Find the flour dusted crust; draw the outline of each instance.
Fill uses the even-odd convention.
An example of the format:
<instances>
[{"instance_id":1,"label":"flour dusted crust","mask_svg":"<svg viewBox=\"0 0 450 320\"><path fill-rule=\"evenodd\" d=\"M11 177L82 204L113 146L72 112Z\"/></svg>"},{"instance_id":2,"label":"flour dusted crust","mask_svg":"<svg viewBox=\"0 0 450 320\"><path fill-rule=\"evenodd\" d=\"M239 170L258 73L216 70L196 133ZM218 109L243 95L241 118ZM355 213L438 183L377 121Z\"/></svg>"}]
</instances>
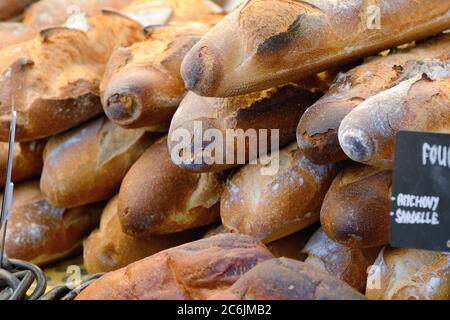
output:
<instances>
[{"instance_id":1,"label":"flour dusted crust","mask_svg":"<svg viewBox=\"0 0 450 320\"><path fill-rule=\"evenodd\" d=\"M72 209L62 209L54 207L46 201L39 189L39 181L31 181L17 185L14 191L14 199L10 219L8 225L5 249L8 257L29 261L41 266L58 261L80 251L82 239L96 226L99 220L102 207L102 204L80 207Z\"/></svg>"},{"instance_id":2,"label":"flour dusted crust","mask_svg":"<svg viewBox=\"0 0 450 320\"><path fill-rule=\"evenodd\" d=\"M163 251L118 270L105 275L90 285L77 296L76 300L177 300L194 299L199 300L206 299L212 295L229 287L244 274L258 264L273 257L265 247L251 237L240 235L225 234L189 243Z\"/></svg>"},{"instance_id":3,"label":"flour dusted crust","mask_svg":"<svg viewBox=\"0 0 450 320\"><path fill-rule=\"evenodd\" d=\"M10 114L12 99L17 113L17 123L16 140L21 141L32 140L53 135L77 125L99 114L102 110L99 97L99 87L106 63L113 49L118 45L129 45L144 38L144 30L138 23L117 14L109 13L94 16L87 21L90 29L86 32L76 29L61 27L43 30L39 35L30 41L0 49L0 99L2 103L0 114L0 141L7 141L10 121Z\"/></svg>"}]
</instances>

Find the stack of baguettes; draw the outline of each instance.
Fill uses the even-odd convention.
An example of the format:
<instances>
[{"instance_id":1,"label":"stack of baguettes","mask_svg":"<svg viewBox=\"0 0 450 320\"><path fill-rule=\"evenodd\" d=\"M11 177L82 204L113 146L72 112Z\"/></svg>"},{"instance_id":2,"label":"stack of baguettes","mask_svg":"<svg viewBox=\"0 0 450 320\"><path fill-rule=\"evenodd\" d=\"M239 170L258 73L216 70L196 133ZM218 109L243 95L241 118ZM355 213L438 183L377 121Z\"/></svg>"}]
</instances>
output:
<instances>
[{"instance_id":1,"label":"stack of baguettes","mask_svg":"<svg viewBox=\"0 0 450 320\"><path fill-rule=\"evenodd\" d=\"M0 177L3 184L12 101L18 114L13 174L16 186L6 245L7 255L45 265L78 253L84 240L84 261L89 273L108 272L77 296L83 299L449 299L450 254L388 247L389 211L394 136L400 129L450 133L450 35L442 32L450 28L450 5L449 1L359 0L248 0L227 15L218 5L208 0L63 0L40 0L25 10L23 22L0 22L0 66ZM237 139L225 134L229 130L279 130L279 144L271 144L272 136L254 136L269 142L257 140L257 153L245 142L243 155L225 153L218 163L211 156L211 147L238 146ZM10 19L32 1L0 1L0 9L6 2L11 6L0 19ZM199 123L204 131L214 129L225 138L219 143L197 133ZM177 150L181 131L200 140ZM278 157L278 166L267 175L266 154Z\"/></svg>"}]
</instances>

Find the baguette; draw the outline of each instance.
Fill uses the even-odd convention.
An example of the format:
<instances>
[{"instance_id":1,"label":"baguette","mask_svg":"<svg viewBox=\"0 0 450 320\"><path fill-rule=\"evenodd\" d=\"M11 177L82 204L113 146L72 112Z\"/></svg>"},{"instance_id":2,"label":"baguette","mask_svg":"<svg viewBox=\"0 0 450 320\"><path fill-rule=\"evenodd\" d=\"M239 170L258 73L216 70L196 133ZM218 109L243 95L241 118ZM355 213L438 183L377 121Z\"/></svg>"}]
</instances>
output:
<instances>
[{"instance_id":1,"label":"baguette","mask_svg":"<svg viewBox=\"0 0 450 320\"><path fill-rule=\"evenodd\" d=\"M14 152L12 174L12 182L18 182L32 178L37 176L41 173L43 165L43 152L46 141L41 140L24 143L14 143ZM8 154L8 143L0 143L0 187L4 186L7 168L6 169Z\"/></svg>"},{"instance_id":2,"label":"baguette","mask_svg":"<svg viewBox=\"0 0 450 320\"><path fill-rule=\"evenodd\" d=\"M316 163L329 163L343 160L347 157L339 145L338 132L341 121L356 107L367 99L393 86L401 75L401 71L410 60L439 58L450 59L450 34L437 37L411 48L402 49L390 55L377 57L349 71L338 76L328 92L318 101L305 112L300 121L297 131L297 139L299 146L305 153L310 160Z\"/></svg>"},{"instance_id":3,"label":"baguette","mask_svg":"<svg viewBox=\"0 0 450 320\"><path fill-rule=\"evenodd\" d=\"M371 300L450 300L450 254L414 249L386 247L379 255L373 266L373 274L369 280L374 282L368 288L365 295Z\"/></svg>"},{"instance_id":4,"label":"baguette","mask_svg":"<svg viewBox=\"0 0 450 320\"><path fill-rule=\"evenodd\" d=\"M314 225L305 229L294 233L270 243L266 244L266 246L271 253L277 258L285 257L288 258L303 261L307 258L307 254L302 251L311 236L318 227ZM230 233L222 224L220 226L216 226L210 229L203 237L206 238L219 234Z\"/></svg>"},{"instance_id":5,"label":"baguette","mask_svg":"<svg viewBox=\"0 0 450 320\"><path fill-rule=\"evenodd\" d=\"M0 113L0 141L8 141L10 122L11 101L14 97L14 105L17 111L17 118L16 141L32 140L53 135L75 126L101 113L102 109L99 97L99 86L104 70L105 65L115 46L121 44L126 46L143 39L144 35L143 28L134 21L114 13L105 13L93 17L81 23L84 27L88 26L89 30L85 32L80 30L60 27L41 31L39 36L30 41L0 49L0 99L2 106Z\"/></svg>"},{"instance_id":6,"label":"baguette","mask_svg":"<svg viewBox=\"0 0 450 320\"><path fill-rule=\"evenodd\" d=\"M8 20L15 17L19 15L24 11L27 6L36 1L37 0L0 0L0 21L7 20Z\"/></svg>"},{"instance_id":7,"label":"baguette","mask_svg":"<svg viewBox=\"0 0 450 320\"><path fill-rule=\"evenodd\" d=\"M195 299L201 300L206 299L213 294L230 286L244 274L259 263L272 258L272 254L261 244L248 236L226 234L185 244L181 246L166 250L144 259L119 270L108 273L90 285L77 296L76 300L186 300Z\"/></svg>"},{"instance_id":8,"label":"baguette","mask_svg":"<svg viewBox=\"0 0 450 320\"><path fill-rule=\"evenodd\" d=\"M178 165L187 170L199 172L221 171L241 165L274 151L278 150L278 145L272 145L272 129L277 130L279 136L278 143L281 148L295 140L295 131L299 120L304 111L320 97L320 93L308 91L295 84L291 84L279 88L275 88L242 96L227 98L208 98L199 96L191 92L184 98L172 121L169 132L169 148L173 154L180 157L181 162L173 159ZM180 144L178 134L187 131L194 138L187 145ZM219 131L221 135L221 140L207 139L206 132L210 130ZM250 136L243 144L239 131ZM211 151L212 145L217 148L215 155ZM196 140L200 141L201 148L196 148ZM253 132L256 139L251 140L251 132ZM199 131L195 128L199 126L203 129ZM179 146L185 148L177 152ZM266 148L261 144L266 141ZM235 135L229 135L230 130Z\"/></svg>"},{"instance_id":9,"label":"baguette","mask_svg":"<svg viewBox=\"0 0 450 320\"><path fill-rule=\"evenodd\" d=\"M380 0L376 1L358 0L329 1L319 0L293 1L289 0L251 0L246 2L220 22L203 37L186 56L182 65L182 76L188 89L204 96L234 96L281 85L307 75L313 74L392 47L432 35L450 28L450 2L441 0L419 1L393 0ZM381 26L372 25L372 13L381 18Z\"/></svg>"},{"instance_id":10,"label":"baguette","mask_svg":"<svg viewBox=\"0 0 450 320\"><path fill-rule=\"evenodd\" d=\"M134 130L125 130L115 125L105 118L101 117L88 123L81 127L73 129L50 139L44 151L44 166L40 183L42 191L52 205L62 208L70 208L109 199L116 193L125 175L134 162L138 159L148 146L152 144L160 135L156 134L146 133L144 129Z\"/></svg>"},{"instance_id":11,"label":"baguette","mask_svg":"<svg viewBox=\"0 0 450 320\"><path fill-rule=\"evenodd\" d=\"M167 148L167 139L165 136L148 149L132 167L123 180L119 194L118 215L124 232L130 236L141 237L156 235L170 234L210 224L218 220L219 216L219 202L223 184L219 175L215 173L197 174L186 171L174 165L170 160L170 155Z\"/></svg>"},{"instance_id":12,"label":"baguette","mask_svg":"<svg viewBox=\"0 0 450 320\"><path fill-rule=\"evenodd\" d=\"M226 187L222 195L221 204L221 214L222 222L228 230L252 236L264 242L269 243L312 225L319 220L319 211L326 193L333 179L338 172L338 165L317 166L309 162L294 143L279 152L279 168L274 175L263 175L261 170L264 165L249 165L245 166L228 179Z\"/></svg>"},{"instance_id":13,"label":"baguette","mask_svg":"<svg viewBox=\"0 0 450 320\"><path fill-rule=\"evenodd\" d=\"M272 259L261 263L244 275L229 288L210 297L210 300L366 300L364 296L343 282L333 277L327 273L311 265L295 260L284 258Z\"/></svg>"},{"instance_id":14,"label":"baguette","mask_svg":"<svg viewBox=\"0 0 450 320\"><path fill-rule=\"evenodd\" d=\"M209 28L205 23L190 23L174 24L154 29L145 41L137 43L127 48L117 48L113 53L106 67L106 72L100 87L103 107L106 114L113 122L126 128L136 128L164 123L170 120L185 93L184 85L179 71L182 59L187 52Z\"/></svg>"},{"instance_id":15,"label":"baguette","mask_svg":"<svg viewBox=\"0 0 450 320\"><path fill-rule=\"evenodd\" d=\"M353 248L346 247L330 239L325 233L321 227L311 238L302 251L307 255L306 263L313 265L341 280L345 282L352 287L361 292L365 292L367 277L367 269L373 264L382 247L377 247L365 249Z\"/></svg>"},{"instance_id":16,"label":"baguette","mask_svg":"<svg viewBox=\"0 0 450 320\"><path fill-rule=\"evenodd\" d=\"M320 219L323 229L330 239L348 247L355 248L367 248L385 245L389 242L390 202L390 198L392 178L391 171L375 168L357 164L352 164L344 169L334 180L324 200L320 214Z\"/></svg>"},{"instance_id":17,"label":"baguette","mask_svg":"<svg viewBox=\"0 0 450 320\"><path fill-rule=\"evenodd\" d=\"M339 131L339 140L343 150L352 160L379 167L392 169L394 160L394 145L396 134L400 131L415 131L445 133L450 133L450 56L447 61L431 60L412 61L406 65L401 77L396 85L389 89L371 97L362 103L347 115L342 122Z\"/></svg>"},{"instance_id":18,"label":"baguette","mask_svg":"<svg viewBox=\"0 0 450 320\"><path fill-rule=\"evenodd\" d=\"M126 266L134 262L162 251L185 243L199 239L203 230L199 229L189 230L189 231L166 236L151 237L139 239L128 236L122 231L117 213L118 196L111 199L103 212L100 223L100 228L92 233L84 242L84 249L83 253L85 266L87 271L92 274L112 271Z\"/></svg>"},{"instance_id":19,"label":"baguette","mask_svg":"<svg viewBox=\"0 0 450 320\"><path fill-rule=\"evenodd\" d=\"M24 260L42 266L58 261L78 252L81 248L81 242L98 223L102 207L102 204L81 207L67 210L55 208L48 203L40 191L38 181L29 181L15 187L11 214L6 235L5 250L9 257Z\"/></svg>"}]
</instances>

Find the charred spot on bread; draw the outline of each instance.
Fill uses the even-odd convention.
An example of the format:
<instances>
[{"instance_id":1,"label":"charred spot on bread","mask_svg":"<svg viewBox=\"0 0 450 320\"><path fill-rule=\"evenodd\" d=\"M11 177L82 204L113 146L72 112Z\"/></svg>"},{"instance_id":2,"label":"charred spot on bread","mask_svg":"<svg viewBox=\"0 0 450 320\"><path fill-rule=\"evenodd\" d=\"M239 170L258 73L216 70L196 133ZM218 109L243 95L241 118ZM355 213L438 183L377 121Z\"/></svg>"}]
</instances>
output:
<instances>
[{"instance_id":1,"label":"charred spot on bread","mask_svg":"<svg viewBox=\"0 0 450 320\"><path fill-rule=\"evenodd\" d=\"M292 42L292 41L296 36L301 27L303 22L306 17L306 14L301 14L297 16L297 17L288 28L287 31L279 33L270 37L258 46L257 54L262 55L268 55L273 54L282 49Z\"/></svg>"}]
</instances>

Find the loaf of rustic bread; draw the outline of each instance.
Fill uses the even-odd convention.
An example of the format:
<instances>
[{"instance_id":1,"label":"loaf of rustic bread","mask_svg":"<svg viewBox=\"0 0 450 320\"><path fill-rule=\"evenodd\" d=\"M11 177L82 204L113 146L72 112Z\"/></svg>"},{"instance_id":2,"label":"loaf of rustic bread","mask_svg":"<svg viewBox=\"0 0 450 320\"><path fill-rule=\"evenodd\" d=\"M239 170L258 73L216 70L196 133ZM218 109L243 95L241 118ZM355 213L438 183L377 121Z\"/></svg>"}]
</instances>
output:
<instances>
[{"instance_id":1,"label":"loaf of rustic bread","mask_svg":"<svg viewBox=\"0 0 450 320\"><path fill-rule=\"evenodd\" d=\"M109 199L116 193L126 173L133 164L142 154L160 135L156 133L147 133L144 129L126 130L112 123L104 116L79 127L56 136L50 139L44 151L44 165L41 180L41 189L50 203L57 207L64 208L70 208Z\"/></svg>"},{"instance_id":2,"label":"loaf of rustic bread","mask_svg":"<svg viewBox=\"0 0 450 320\"><path fill-rule=\"evenodd\" d=\"M347 167L336 177L327 193L320 212L320 220L324 231L331 239L345 246L356 248L367 248L379 246L387 244L389 240L390 200L392 177L392 172L390 171L357 164L352 164Z\"/></svg>"},{"instance_id":3,"label":"loaf of rustic bread","mask_svg":"<svg viewBox=\"0 0 450 320\"><path fill-rule=\"evenodd\" d=\"M421 60L408 62L404 69L400 78L393 87L369 98L349 113L343 120L339 129L339 139L342 149L352 160L383 168L392 168L394 160L394 145L396 136L399 131L412 131L450 133L450 50L448 60Z\"/></svg>"},{"instance_id":4,"label":"loaf of rustic bread","mask_svg":"<svg viewBox=\"0 0 450 320\"><path fill-rule=\"evenodd\" d=\"M261 170L267 166L262 164L254 165L246 165L229 178L221 199L221 216L224 226L231 231L249 235L268 243L310 226L319 220L319 211L326 193L333 179L339 170L338 166L333 164L321 166L312 164L297 148L297 144L293 143L276 154L272 165L276 164L280 166L267 175Z\"/></svg>"},{"instance_id":5,"label":"loaf of rustic bread","mask_svg":"<svg viewBox=\"0 0 450 320\"><path fill-rule=\"evenodd\" d=\"M368 270L369 266L373 264L379 253L382 248L378 247L364 249L356 248L350 248L342 245L330 239L325 233L321 227L311 238L303 250L308 256L305 262L315 266L341 280L345 282L360 292L365 292Z\"/></svg>"},{"instance_id":6,"label":"loaf of rustic bread","mask_svg":"<svg viewBox=\"0 0 450 320\"><path fill-rule=\"evenodd\" d=\"M280 259L272 259L261 263L245 274L228 289L211 296L209 300L366 300L364 296L349 286L345 283L316 267L303 262L281 257Z\"/></svg>"},{"instance_id":7,"label":"loaf of rustic bread","mask_svg":"<svg viewBox=\"0 0 450 320\"><path fill-rule=\"evenodd\" d=\"M365 295L370 299L375 300L450 300L450 254L414 249L387 247L381 251L371 270L371 273L368 279L368 287Z\"/></svg>"},{"instance_id":8,"label":"loaf of rustic bread","mask_svg":"<svg viewBox=\"0 0 450 320\"><path fill-rule=\"evenodd\" d=\"M174 116L169 131L169 148L174 156L173 160L181 167L189 170L201 172L220 171L255 160L259 156L263 156L295 140L295 131L299 120L304 111L320 97L320 93L305 90L301 85L291 84L279 88L275 88L246 95L228 98L209 98L199 96L192 92L187 94ZM191 141L179 141L186 136L192 137ZM208 131L215 135L208 137ZM214 136L220 134L219 138ZM244 136L248 134L248 139Z\"/></svg>"},{"instance_id":9,"label":"loaf of rustic bread","mask_svg":"<svg viewBox=\"0 0 450 320\"><path fill-rule=\"evenodd\" d=\"M43 165L43 152L46 142L47 141L42 140L29 142L17 143L14 144L14 152L12 172L12 182L18 182L38 176L41 173ZM7 143L0 142L0 186L4 186L6 175L6 169L8 154L8 148L9 144Z\"/></svg>"},{"instance_id":10,"label":"loaf of rustic bread","mask_svg":"<svg viewBox=\"0 0 450 320\"><path fill-rule=\"evenodd\" d=\"M188 89L205 96L232 96L265 89L295 80L302 76L322 71L328 68L414 40L426 37L450 28L450 2L441 0L419 1L391 0L372 1L362 0L347 0L337 1L315 0L294 1L290 0L251 0L245 2L236 10L227 16L204 36L187 55L182 66L182 76Z\"/></svg>"},{"instance_id":11,"label":"loaf of rustic bread","mask_svg":"<svg viewBox=\"0 0 450 320\"><path fill-rule=\"evenodd\" d=\"M285 257L297 260L303 261L307 258L307 254L302 251L311 236L317 228L317 224L307 228L289 235L280 239L274 241L270 243L266 244L266 246L271 253L277 258ZM205 238L220 234L231 233L221 224L218 226L211 227L204 236Z\"/></svg>"},{"instance_id":12,"label":"loaf of rustic bread","mask_svg":"<svg viewBox=\"0 0 450 320\"><path fill-rule=\"evenodd\" d=\"M16 16L22 14L26 7L36 0L0 0L0 21L10 19Z\"/></svg>"},{"instance_id":13,"label":"loaf of rustic bread","mask_svg":"<svg viewBox=\"0 0 450 320\"><path fill-rule=\"evenodd\" d=\"M103 212L100 223L100 228L92 233L83 244L84 250L83 252L85 269L90 273L109 272L126 266L137 261L166 249L199 239L204 231L203 229L194 229L183 232L165 236L158 236L143 238L134 238L127 235L122 231L117 212L118 197L117 196L110 200Z\"/></svg>"},{"instance_id":14,"label":"loaf of rustic bread","mask_svg":"<svg viewBox=\"0 0 450 320\"><path fill-rule=\"evenodd\" d=\"M7 141L10 124L11 102L14 98L14 106L17 111L16 141L32 140L53 135L75 126L101 113L102 109L99 97L99 86L107 60L116 46L121 44L127 46L144 38L144 30L137 22L115 13L106 13L97 15L81 22L79 27L86 31L61 27L43 30L33 40L0 49L0 99L2 106L0 113L0 141Z\"/></svg>"},{"instance_id":15,"label":"loaf of rustic bread","mask_svg":"<svg viewBox=\"0 0 450 320\"><path fill-rule=\"evenodd\" d=\"M29 261L41 266L63 259L80 250L82 241L96 226L99 220L103 204L99 204L69 209L57 209L47 202L39 189L39 181L29 181L16 186L14 192L14 198L7 231L5 247L8 257Z\"/></svg>"},{"instance_id":16,"label":"loaf of rustic bread","mask_svg":"<svg viewBox=\"0 0 450 320\"><path fill-rule=\"evenodd\" d=\"M149 148L145 152L131 168L123 180L119 194L118 213L123 231L130 236L144 237L153 235L170 234L193 228L211 224L219 219L219 202L224 183L219 175L215 173L196 174L186 171L174 165L170 160L170 156L167 146L167 137L163 137Z\"/></svg>"},{"instance_id":17,"label":"loaf of rustic bread","mask_svg":"<svg viewBox=\"0 0 450 320\"><path fill-rule=\"evenodd\" d=\"M184 95L186 91L180 73L180 67L182 60L187 52L209 29L208 24L197 22L188 22L177 24L172 24L158 28L154 28L145 41L137 43L127 48L119 47L113 53L107 65L105 74L100 88L103 107L106 114L112 121L124 127L135 128L164 123L170 120Z\"/></svg>"},{"instance_id":18,"label":"loaf of rustic bread","mask_svg":"<svg viewBox=\"0 0 450 320\"><path fill-rule=\"evenodd\" d=\"M390 55L377 57L347 72L339 75L327 93L304 113L298 126L297 133L297 140L300 147L308 158L315 163L327 163L340 161L347 158L339 145L338 134L339 126L346 115L365 100L393 86L401 75L404 68L408 61L424 59L450 59L450 34L439 36L413 47L398 50Z\"/></svg>"},{"instance_id":19,"label":"loaf of rustic bread","mask_svg":"<svg viewBox=\"0 0 450 320\"><path fill-rule=\"evenodd\" d=\"M244 274L258 264L273 257L264 246L250 237L241 235L224 234L186 244L166 250L132 264L116 271L108 273L93 283L78 295L77 300L162 300L205 299L217 292L229 287Z\"/></svg>"}]
</instances>

